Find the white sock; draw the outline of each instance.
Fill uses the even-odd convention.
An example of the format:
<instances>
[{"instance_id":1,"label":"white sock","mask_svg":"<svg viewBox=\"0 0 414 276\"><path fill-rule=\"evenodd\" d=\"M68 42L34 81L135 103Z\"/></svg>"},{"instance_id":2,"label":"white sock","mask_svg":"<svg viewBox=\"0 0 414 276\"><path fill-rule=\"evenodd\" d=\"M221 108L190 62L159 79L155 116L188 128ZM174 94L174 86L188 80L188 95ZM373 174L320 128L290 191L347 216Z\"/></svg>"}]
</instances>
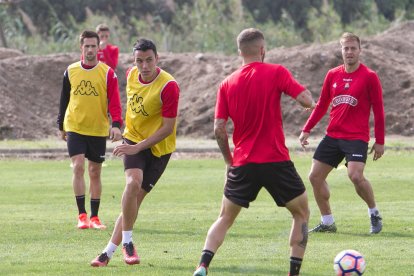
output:
<instances>
[{"instance_id":1,"label":"white sock","mask_svg":"<svg viewBox=\"0 0 414 276\"><path fill-rule=\"evenodd\" d=\"M118 246L113 243L110 241L107 245L103 252L103 253L107 253L107 256L111 259Z\"/></svg>"},{"instance_id":2,"label":"white sock","mask_svg":"<svg viewBox=\"0 0 414 276\"><path fill-rule=\"evenodd\" d=\"M122 244L128 243L132 241L132 232L134 231L130 230L132 231L122 231Z\"/></svg>"},{"instance_id":3,"label":"white sock","mask_svg":"<svg viewBox=\"0 0 414 276\"><path fill-rule=\"evenodd\" d=\"M332 214L328 215L325 215L321 216L321 218L322 224L327 225L332 225L334 223L334 219Z\"/></svg>"},{"instance_id":4,"label":"white sock","mask_svg":"<svg viewBox=\"0 0 414 276\"><path fill-rule=\"evenodd\" d=\"M368 215L371 216L372 214L375 215L379 215L379 210L375 207L373 208L368 208Z\"/></svg>"}]
</instances>

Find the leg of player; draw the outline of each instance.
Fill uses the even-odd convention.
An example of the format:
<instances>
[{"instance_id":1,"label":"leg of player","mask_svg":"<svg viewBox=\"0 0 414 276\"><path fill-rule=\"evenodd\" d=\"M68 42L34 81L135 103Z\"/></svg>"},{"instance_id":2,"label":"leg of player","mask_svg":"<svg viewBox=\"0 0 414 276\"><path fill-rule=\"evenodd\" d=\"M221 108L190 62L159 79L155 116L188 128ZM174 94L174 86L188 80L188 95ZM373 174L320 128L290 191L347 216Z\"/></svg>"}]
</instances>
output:
<instances>
[{"instance_id":1,"label":"leg of player","mask_svg":"<svg viewBox=\"0 0 414 276\"><path fill-rule=\"evenodd\" d=\"M79 214L78 217L78 222L77 227L80 229L85 229L89 228L89 222L87 217L87 213L85 207L85 182L84 178L85 162L85 154L79 154L71 157L72 166L73 172L72 182L73 188L75 195Z\"/></svg>"},{"instance_id":2,"label":"leg of player","mask_svg":"<svg viewBox=\"0 0 414 276\"><path fill-rule=\"evenodd\" d=\"M321 223L314 228L308 232L336 232L336 225L335 225L329 201L330 195L329 187L326 181L326 179L330 172L332 171L333 167L317 160L313 158L311 170L309 174L309 179L312 185L314 196L319 208L321 215Z\"/></svg>"},{"instance_id":3,"label":"leg of player","mask_svg":"<svg viewBox=\"0 0 414 276\"><path fill-rule=\"evenodd\" d=\"M300 270L302 261L304 256L308 239L308 221L310 212L308 205L307 194L305 191L304 193L290 201L286 204L286 208L290 211L293 217L292 226L289 240L290 240L291 253L290 256L290 270L289 275L294 276L299 275Z\"/></svg>"},{"instance_id":4,"label":"leg of player","mask_svg":"<svg viewBox=\"0 0 414 276\"><path fill-rule=\"evenodd\" d=\"M126 179L126 184L124 192L122 198L122 211L123 215L122 220L122 240L124 259L126 263L131 265L140 263L140 259L137 254L133 242L132 237L133 227L136 220L140 203L139 201L142 201L146 193L142 193L141 185L143 180L143 172L141 169L137 169L128 169L125 171Z\"/></svg>"},{"instance_id":5,"label":"leg of player","mask_svg":"<svg viewBox=\"0 0 414 276\"><path fill-rule=\"evenodd\" d=\"M91 266L95 267L99 267L106 266L109 262L122 240L122 212L117 219L115 225L111 238L106 247L102 252L101 254L91 261Z\"/></svg>"},{"instance_id":6,"label":"leg of player","mask_svg":"<svg viewBox=\"0 0 414 276\"><path fill-rule=\"evenodd\" d=\"M139 264L140 262L140 258L136 250L132 240L132 229L129 234L129 231L122 231L122 235L121 233L122 238L123 250L122 248L125 263L132 265L135 264ZM137 196L137 211L134 218L134 224L136 220L137 219L140 206L145 197L148 193L143 189L140 189ZM129 236L131 238L129 242L128 241ZM123 220L125 220L125 216L123 216ZM121 225L124 225L123 221Z\"/></svg>"},{"instance_id":7,"label":"leg of player","mask_svg":"<svg viewBox=\"0 0 414 276\"><path fill-rule=\"evenodd\" d=\"M96 267L101 266L106 266L113 255L119 244L123 243L123 249L124 261L128 264L140 264L140 258L137 253L134 245L132 241L132 231L123 231L123 221L124 217L122 212L116 221L114 229L112 234L111 239L104 250L95 259L91 261L91 265ZM138 212L141 204L145 197L148 193L144 189L140 189L136 198L137 212L134 219L134 224L139 213Z\"/></svg>"},{"instance_id":8,"label":"leg of player","mask_svg":"<svg viewBox=\"0 0 414 276\"><path fill-rule=\"evenodd\" d=\"M102 163L98 163L88 160L88 170L90 182L90 189L91 205L90 228L99 229L106 229L106 226L102 224L100 220L98 215L102 190L101 177Z\"/></svg>"},{"instance_id":9,"label":"leg of player","mask_svg":"<svg viewBox=\"0 0 414 276\"><path fill-rule=\"evenodd\" d=\"M380 215L379 211L376 207L375 199L373 190L371 185L369 181L364 177L363 172L365 167L365 163L361 162L356 162L350 161L348 164L348 175L354 186L357 193L366 203L368 207L368 210L371 222L370 232L373 234L378 233L382 230L382 218Z\"/></svg>"},{"instance_id":10,"label":"leg of player","mask_svg":"<svg viewBox=\"0 0 414 276\"><path fill-rule=\"evenodd\" d=\"M207 275L207 271L210 263L215 253L224 241L227 232L234 222L240 211L242 207L233 203L228 199L223 195L221 210L218 218L211 226L207 234L207 236L199 265L193 275L194 276L203 276Z\"/></svg>"}]
</instances>

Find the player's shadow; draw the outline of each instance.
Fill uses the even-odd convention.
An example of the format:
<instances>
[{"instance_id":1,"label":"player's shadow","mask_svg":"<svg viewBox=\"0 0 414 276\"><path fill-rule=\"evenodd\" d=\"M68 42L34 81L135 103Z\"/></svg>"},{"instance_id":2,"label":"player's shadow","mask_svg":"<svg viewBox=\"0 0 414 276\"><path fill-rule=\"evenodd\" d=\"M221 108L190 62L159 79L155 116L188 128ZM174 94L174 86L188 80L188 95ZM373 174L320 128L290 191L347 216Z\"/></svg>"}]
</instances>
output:
<instances>
[{"instance_id":1,"label":"player's shadow","mask_svg":"<svg viewBox=\"0 0 414 276\"><path fill-rule=\"evenodd\" d=\"M278 269L277 267L270 269L264 268L250 267L228 266L212 266L209 271L212 275L221 275L225 273L228 275L247 275L251 276L262 275L287 275L286 269ZM168 270L171 271L171 275L180 275L179 273L183 271L188 270L188 275L192 275L194 268L189 269L188 267L182 266L167 266ZM305 274L311 276L321 276L314 274ZM178 274L174 274L174 270L176 273Z\"/></svg>"},{"instance_id":2,"label":"player's shadow","mask_svg":"<svg viewBox=\"0 0 414 276\"><path fill-rule=\"evenodd\" d=\"M336 235L337 234L346 236L350 236L369 237L378 237L385 238L383 237L392 238L409 238L413 239L414 237L414 233L400 232L392 232L384 231L383 229L383 231L377 234L363 233L358 233L350 231L339 231L335 233L332 233L332 235Z\"/></svg>"},{"instance_id":3,"label":"player's shadow","mask_svg":"<svg viewBox=\"0 0 414 276\"><path fill-rule=\"evenodd\" d=\"M168 230L164 229L163 230L159 229L152 229L140 228L139 232L144 234L153 235L167 235L182 236L180 237L187 236L195 236L195 233L192 231L186 231L175 229Z\"/></svg>"},{"instance_id":4,"label":"player's shadow","mask_svg":"<svg viewBox=\"0 0 414 276\"><path fill-rule=\"evenodd\" d=\"M287 274L288 266L286 267L278 267L266 268L260 267L244 266L246 267L240 266L212 266L210 269L211 273L215 275L221 275L225 273L228 275L247 275L251 276L268 275L278 276L279 275L283 276ZM307 273L303 275L310 276L321 276L320 274L316 274L305 272Z\"/></svg>"}]
</instances>

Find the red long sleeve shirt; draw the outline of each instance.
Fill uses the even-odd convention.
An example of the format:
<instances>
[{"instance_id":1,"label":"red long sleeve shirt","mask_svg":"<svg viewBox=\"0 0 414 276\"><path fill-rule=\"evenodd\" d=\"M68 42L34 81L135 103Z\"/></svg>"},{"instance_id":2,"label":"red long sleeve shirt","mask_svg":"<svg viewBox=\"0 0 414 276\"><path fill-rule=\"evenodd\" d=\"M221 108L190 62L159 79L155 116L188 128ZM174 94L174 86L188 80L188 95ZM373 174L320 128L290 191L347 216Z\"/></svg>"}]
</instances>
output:
<instances>
[{"instance_id":1,"label":"red long sleeve shirt","mask_svg":"<svg viewBox=\"0 0 414 276\"><path fill-rule=\"evenodd\" d=\"M375 138L377 144L383 145L385 141L385 119L381 83L376 73L361 63L357 70L351 73L345 71L344 65L339 66L328 71L322 89L320 97L316 106L302 130L309 133L312 129L321 119L327 111L330 105L332 106L330 113L329 124L327 128L326 135L336 139L357 140L362 140L368 143L370 137L369 120L371 108L373 109L375 128Z\"/></svg>"}]
</instances>

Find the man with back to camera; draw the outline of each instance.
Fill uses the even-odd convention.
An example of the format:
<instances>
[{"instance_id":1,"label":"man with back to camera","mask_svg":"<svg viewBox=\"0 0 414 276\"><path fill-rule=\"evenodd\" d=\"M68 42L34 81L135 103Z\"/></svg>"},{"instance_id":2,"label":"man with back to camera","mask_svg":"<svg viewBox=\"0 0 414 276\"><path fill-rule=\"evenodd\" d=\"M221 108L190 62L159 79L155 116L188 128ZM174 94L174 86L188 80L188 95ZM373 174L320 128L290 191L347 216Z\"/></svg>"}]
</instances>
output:
<instances>
[{"instance_id":1,"label":"man with back to camera","mask_svg":"<svg viewBox=\"0 0 414 276\"><path fill-rule=\"evenodd\" d=\"M369 121L371 107L373 111L375 126L375 142L371 150L375 162L384 154L385 120L381 83L376 73L360 62L361 45L359 37L348 32L341 35L340 42L344 64L332 69L327 73L317 105L305 125L299 139L303 147L307 146L311 129L320 121L331 104L330 118L325 137L321 141L314 154L312 166L309 175L309 179L312 185L315 198L321 213L321 222L309 232L336 232L337 230L329 203L330 193L326 179L332 169L337 167L345 157L348 175L354 185L356 192L367 204L371 224L370 229L371 234L379 233L382 229L382 218L376 205L372 185L363 175L368 152L368 144L370 136Z\"/></svg>"},{"instance_id":2,"label":"man with back to camera","mask_svg":"<svg viewBox=\"0 0 414 276\"><path fill-rule=\"evenodd\" d=\"M264 63L265 49L265 41L263 33L256 29L250 28L242 31L237 38L238 51L243 60L242 66L221 83L217 95L214 130L217 141L225 162L227 175L221 209L218 219L210 226L199 264L193 276L205 276L212 258L223 242L226 235L239 213L242 207L248 208L250 202L254 201L262 187L266 188L278 206L287 208L293 217L292 226L290 234L290 268L289 275L294 276L299 274L307 243L309 210L305 187L290 158L288 150L285 144L280 103L282 92L295 99L305 108L313 108L315 103L312 99L311 93L294 79L289 71L281 65ZM233 135L234 149L233 155L229 147L226 123L230 116L234 124L234 131Z\"/></svg>"},{"instance_id":3,"label":"man with back to camera","mask_svg":"<svg viewBox=\"0 0 414 276\"><path fill-rule=\"evenodd\" d=\"M113 142L123 139L120 129L122 122L122 112L117 77L113 70L105 64L98 61L96 56L99 43L99 37L94 31L84 31L80 36L80 47L83 59L70 65L64 73L59 112L57 120L61 138L67 142L68 151L73 165L73 177L72 182L79 214L77 228L82 229L92 228L99 229L105 229L98 216L102 190L101 175L102 164L105 160L106 140L108 133ZM85 207L85 182L84 178L85 158L88 158L88 171L90 182L90 195L91 215L89 221ZM108 111L112 120L112 129L109 124Z\"/></svg>"}]
</instances>

